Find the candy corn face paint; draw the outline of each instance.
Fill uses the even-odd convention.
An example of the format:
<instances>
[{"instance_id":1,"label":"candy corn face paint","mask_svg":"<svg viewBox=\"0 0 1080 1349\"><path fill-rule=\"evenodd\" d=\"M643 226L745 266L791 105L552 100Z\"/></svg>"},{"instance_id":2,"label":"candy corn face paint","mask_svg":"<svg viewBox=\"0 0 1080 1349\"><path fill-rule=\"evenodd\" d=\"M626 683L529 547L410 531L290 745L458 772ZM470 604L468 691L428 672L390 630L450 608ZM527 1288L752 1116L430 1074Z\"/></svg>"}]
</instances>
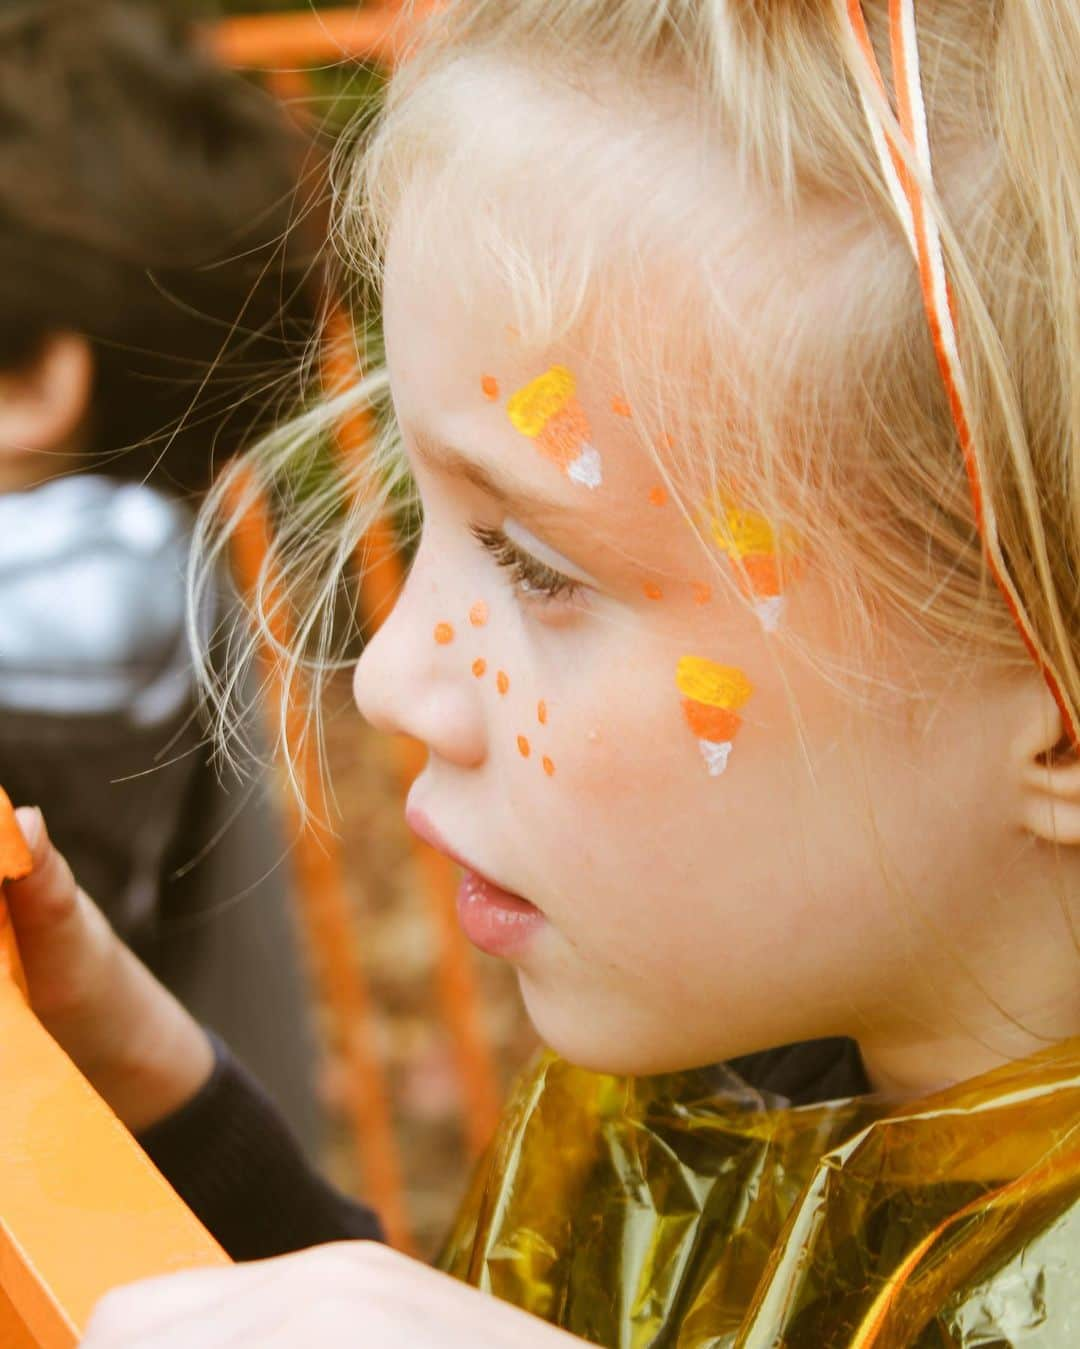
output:
<instances>
[{"instance_id":1,"label":"candy corn face paint","mask_svg":"<svg viewBox=\"0 0 1080 1349\"><path fill-rule=\"evenodd\" d=\"M700 750L710 776L721 776L726 770L736 736L742 724L738 713L749 701L753 694L753 686L743 671L736 667L721 665L701 657L686 656L679 661L676 672L676 685L683 699L684 718L689 728L697 738Z\"/></svg>"},{"instance_id":2,"label":"candy corn face paint","mask_svg":"<svg viewBox=\"0 0 1080 1349\"><path fill-rule=\"evenodd\" d=\"M767 517L743 509L733 502L727 500L711 518L713 536L728 555L739 587L750 600L763 627L768 631L775 631L784 615L784 582L795 579L802 569L798 551L798 541L793 531L788 530L777 533Z\"/></svg>"},{"instance_id":3,"label":"candy corn face paint","mask_svg":"<svg viewBox=\"0 0 1080 1349\"><path fill-rule=\"evenodd\" d=\"M576 396L576 379L565 366L554 366L514 393L507 403L507 414L511 423L519 433L534 441L539 451L573 481L591 489L597 489L603 482L602 458L592 443L592 430L587 416Z\"/></svg>"}]
</instances>

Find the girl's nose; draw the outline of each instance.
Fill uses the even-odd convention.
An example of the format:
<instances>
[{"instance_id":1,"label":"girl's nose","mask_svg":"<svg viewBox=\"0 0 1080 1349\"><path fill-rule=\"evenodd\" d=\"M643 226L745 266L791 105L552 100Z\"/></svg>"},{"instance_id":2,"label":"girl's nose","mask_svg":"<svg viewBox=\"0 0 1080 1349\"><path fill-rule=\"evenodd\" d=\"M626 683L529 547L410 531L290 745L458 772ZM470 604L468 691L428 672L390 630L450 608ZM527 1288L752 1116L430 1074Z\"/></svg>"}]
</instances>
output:
<instances>
[{"instance_id":1,"label":"girl's nose","mask_svg":"<svg viewBox=\"0 0 1080 1349\"><path fill-rule=\"evenodd\" d=\"M464 768L478 767L487 753L485 730L473 680L455 639L447 641L448 631L438 613L437 591L426 585L422 560L418 555L405 589L391 614L363 651L354 673L353 690L357 708L367 721L382 731L409 735L424 743L432 755Z\"/></svg>"}]
</instances>

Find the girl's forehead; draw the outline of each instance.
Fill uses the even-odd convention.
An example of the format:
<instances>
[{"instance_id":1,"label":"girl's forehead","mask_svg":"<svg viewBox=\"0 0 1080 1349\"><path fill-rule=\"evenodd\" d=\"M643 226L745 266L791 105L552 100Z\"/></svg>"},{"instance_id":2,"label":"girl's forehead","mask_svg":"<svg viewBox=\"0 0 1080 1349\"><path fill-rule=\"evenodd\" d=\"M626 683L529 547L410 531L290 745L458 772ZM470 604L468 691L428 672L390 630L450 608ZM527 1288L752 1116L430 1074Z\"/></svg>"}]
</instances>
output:
<instances>
[{"instance_id":1,"label":"girl's forehead","mask_svg":"<svg viewBox=\"0 0 1080 1349\"><path fill-rule=\"evenodd\" d=\"M384 307L387 353L396 408L409 447L427 462L454 465L459 477L494 479L520 498L530 498L589 531L597 545L646 565L666 565L676 541L691 538L665 484L665 452L656 412L638 405L633 367L619 361L585 324L541 339L521 330L510 293L494 281L469 289L439 282L439 269L427 255L410 249L398 238L388 251Z\"/></svg>"}]
</instances>

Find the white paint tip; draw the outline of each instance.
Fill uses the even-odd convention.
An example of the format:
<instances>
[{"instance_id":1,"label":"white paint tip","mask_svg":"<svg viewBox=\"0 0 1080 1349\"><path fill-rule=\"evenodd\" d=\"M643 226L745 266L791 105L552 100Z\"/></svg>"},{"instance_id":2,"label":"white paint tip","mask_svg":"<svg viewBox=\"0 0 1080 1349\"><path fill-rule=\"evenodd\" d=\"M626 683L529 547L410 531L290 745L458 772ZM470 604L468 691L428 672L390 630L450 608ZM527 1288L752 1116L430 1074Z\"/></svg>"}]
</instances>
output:
<instances>
[{"instance_id":1,"label":"white paint tip","mask_svg":"<svg viewBox=\"0 0 1080 1349\"><path fill-rule=\"evenodd\" d=\"M592 446L587 444L582 449L578 457L567 467L567 473L570 479L590 489L595 489L602 485L603 479L602 464L599 452Z\"/></svg>"},{"instance_id":2,"label":"white paint tip","mask_svg":"<svg viewBox=\"0 0 1080 1349\"><path fill-rule=\"evenodd\" d=\"M699 746L710 776L715 778L725 773L733 747L733 742L713 742L705 740L699 740Z\"/></svg>"},{"instance_id":3,"label":"white paint tip","mask_svg":"<svg viewBox=\"0 0 1080 1349\"><path fill-rule=\"evenodd\" d=\"M770 632L776 631L783 616L785 605L785 600L783 596L775 596L757 601L754 605L754 610L764 629Z\"/></svg>"}]
</instances>

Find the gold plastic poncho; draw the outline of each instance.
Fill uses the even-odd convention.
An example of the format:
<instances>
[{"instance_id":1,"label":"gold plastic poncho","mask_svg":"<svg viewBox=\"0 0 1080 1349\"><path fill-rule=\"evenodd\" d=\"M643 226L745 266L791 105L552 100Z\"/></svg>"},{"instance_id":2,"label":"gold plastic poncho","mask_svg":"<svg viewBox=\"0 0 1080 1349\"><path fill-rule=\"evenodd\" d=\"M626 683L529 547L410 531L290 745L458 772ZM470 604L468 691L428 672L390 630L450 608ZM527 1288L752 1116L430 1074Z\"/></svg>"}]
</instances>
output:
<instances>
[{"instance_id":1,"label":"gold plastic poncho","mask_svg":"<svg viewBox=\"0 0 1080 1349\"><path fill-rule=\"evenodd\" d=\"M823 1349L1080 1346L1080 1039L899 1110L862 1100L787 1109L771 1108L736 1078L701 1072L651 1080L592 1075L545 1055L519 1086L488 1158L477 1174L442 1263L448 1271L585 1338L613 1349L703 1349L724 1346Z\"/></svg>"}]
</instances>

